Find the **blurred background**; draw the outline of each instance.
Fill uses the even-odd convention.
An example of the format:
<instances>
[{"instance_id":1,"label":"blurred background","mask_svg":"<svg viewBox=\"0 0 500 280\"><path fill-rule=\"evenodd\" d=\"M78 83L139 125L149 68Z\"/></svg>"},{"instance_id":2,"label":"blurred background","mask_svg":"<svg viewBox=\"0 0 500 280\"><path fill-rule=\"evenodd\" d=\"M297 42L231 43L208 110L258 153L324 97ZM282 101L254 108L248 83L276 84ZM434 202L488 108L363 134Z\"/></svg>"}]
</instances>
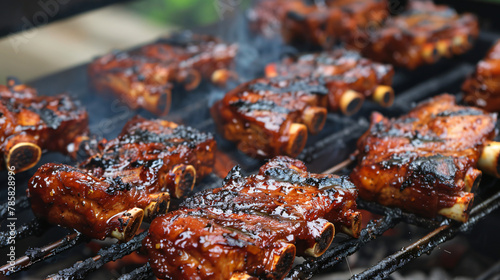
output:
<instances>
[{"instance_id":1,"label":"blurred background","mask_svg":"<svg viewBox=\"0 0 500 280\"><path fill-rule=\"evenodd\" d=\"M0 83L4 83L7 76L15 76L24 81L29 81L88 61L113 49L126 49L156 40L159 37L180 28L194 28L219 24L227 18L236 15L239 9L245 9L251 0L145 0L133 1L99 0L9 0L2 3L4 7L0 12Z\"/></svg>"}]
</instances>

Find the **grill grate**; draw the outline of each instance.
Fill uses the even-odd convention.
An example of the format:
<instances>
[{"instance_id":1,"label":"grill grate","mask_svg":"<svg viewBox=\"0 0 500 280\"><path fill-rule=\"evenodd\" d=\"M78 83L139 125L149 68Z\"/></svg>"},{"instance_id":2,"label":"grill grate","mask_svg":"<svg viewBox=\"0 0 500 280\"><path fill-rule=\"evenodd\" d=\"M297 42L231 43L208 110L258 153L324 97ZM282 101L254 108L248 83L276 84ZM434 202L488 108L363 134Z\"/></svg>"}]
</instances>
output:
<instances>
[{"instance_id":1,"label":"grill grate","mask_svg":"<svg viewBox=\"0 0 500 280\"><path fill-rule=\"evenodd\" d=\"M408 111L414 103L443 92L458 92L464 77L473 70L475 62L484 55L494 39L500 36L490 33L482 33L474 50L462 57L443 61L434 66L429 66L418 69L418 73L398 70L394 80L394 87L397 93L394 107L382 108L368 102L359 113L350 118L336 114L329 114L324 130L317 135L310 137L308 144L299 158L307 162L308 168L313 172L320 172L340 163L354 151L356 139L368 128L368 117L371 111L377 110L388 116L398 116ZM330 268L341 262L346 258L400 223L410 224L432 231L421 239L400 251L382 260L372 267L356 275L351 279L362 279L383 278L422 254L427 253L456 235L470 230L475 224L500 206L500 191L491 193L494 185L498 183L495 178L481 184L482 191L479 195L478 202L483 196L488 198L473 208L471 216L467 223L460 224L444 219L429 220L395 209L391 209L372 203L360 201L358 207L383 216L379 219L370 221L367 227L363 229L359 239L347 239L339 242L333 246L323 255L316 259L308 258L302 263L294 267L286 279L308 279L320 272ZM33 219L27 198L20 195L15 202L16 214L26 223L17 229L17 243L22 244L24 240L32 240L32 236L42 235L41 246L27 249L23 257L19 258L14 265L14 272L29 269L26 274L9 272L9 265L1 266L0 272L12 275L13 279L32 274L34 264L52 258L56 260L52 273L60 268L55 257L61 255L61 252L70 249L84 260L50 275L49 279L81 279L111 261L119 259L139 249L146 233L141 233L126 243L111 245L99 251L95 256L87 258L78 245L89 241L85 237L75 233L68 234L65 230L63 237L51 244L56 237L46 237L48 231L54 228ZM31 83L43 94L54 94L66 89L80 100L91 112L90 116L91 130L99 136L112 137L117 134L125 122L135 114L111 96L95 98L97 94L87 87L86 64ZM200 90L174 98L174 110L167 118L174 121L181 121L204 131L215 131L214 125L209 115L207 103L211 103L222 96L223 91L204 85ZM244 172L254 172L263 162L247 157L236 150L235 146L216 135L216 139L220 150L242 166ZM118 279L146 279L152 276L151 267L147 264L123 275ZM221 186L221 179L212 174L197 186L197 190ZM22 192L34 170L15 176L18 193ZM69 162L66 157L51 154L43 157L38 166L47 162ZM7 232L0 232L0 248L6 247ZM5 220L7 216L6 203L0 205L0 219ZM1 190L0 201L6 201L6 191ZM147 117L154 117L145 112L140 112ZM6 178L0 177L0 181L7 182Z\"/></svg>"}]
</instances>

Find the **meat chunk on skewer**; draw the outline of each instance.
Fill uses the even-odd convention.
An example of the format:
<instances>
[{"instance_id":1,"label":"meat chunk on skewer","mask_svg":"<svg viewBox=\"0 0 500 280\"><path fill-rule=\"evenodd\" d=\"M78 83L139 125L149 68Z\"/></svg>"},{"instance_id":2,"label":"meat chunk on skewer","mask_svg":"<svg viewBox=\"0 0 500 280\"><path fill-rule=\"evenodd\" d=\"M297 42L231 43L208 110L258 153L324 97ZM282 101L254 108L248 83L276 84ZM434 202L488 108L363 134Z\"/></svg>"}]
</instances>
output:
<instances>
[{"instance_id":1,"label":"meat chunk on skewer","mask_svg":"<svg viewBox=\"0 0 500 280\"><path fill-rule=\"evenodd\" d=\"M486 172L498 175L498 145L489 141L495 136L495 123L497 118L496 114L488 114L477 108L456 105L454 96L444 94L433 98L421 104L406 115L396 119L388 119L377 113L372 114L370 129L358 140L358 163L351 174L351 179L358 188L361 198L371 201L375 201L387 206L396 207L428 217L440 215L459 221L466 221L474 196L472 192L477 188L482 174L478 167Z\"/></svg>"},{"instance_id":2,"label":"meat chunk on skewer","mask_svg":"<svg viewBox=\"0 0 500 280\"><path fill-rule=\"evenodd\" d=\"M89 65L88 72L93 86L99 91L111 91L117 95L133 109L143 108L157 115L167 114L170 108L171 92L173 87L178 84L183 85L186 90L194 90L203 79L210 81L216 84L224 84L234 73L230 70L233 66L233 60L236 55L237 45L229 45L214 37L183 32L175 34L170 37L162 39L155 43L147 45L138 50L127 52L114 52L99 58Z\"/></svg>"},{"instance_id":3,"label":"meat chunk on skewer","mask_svg":"<svg viewBox=\"0 0 500 280\"><path fill-rule=\"evenodd\" d=\"M500 111L500 41L497 41L493 47L490 50L485 58L478 63L475 72L466 80L462 86L462 89L466 94L464 99L468 104L479 107L491 112L496 112Z\"/></svg>"},{"instance_id":4,"label":"meat chunk on skewer","mask_svg":"<svg viewBox=\"0 0 500 280\"><path fill-rule=\"evenodd\" d=\"M283 279L291 267L296 255L317 257L323 254L329 246L335 233L334 224L339 230L358 237L360 231L361 215L356 209L356 189L346 178L329 175L308 173L302 162L286 157L276 157L261 168L258 174L244 177L239 173L239 168L235 167L225 179L223 187L198 193L181 204L180 209L157 218L152 222L148 236L144 242L151 266L156 276L162 279L238 279L243 275L260 279Z\"/></svg>"},{"instance_id":5,"label":"meat chunk on skewer","mask_svg":"<svg viewBox=\"0 0 500 280\"><path fill-rule=\"evenodd\" d=\"M357 52L339 48L332 51L310 54L301 55L297 57L286 57L281 62L268 64L265 70L267 77L285 76L316 77L324 77L326 84L330 80L342 80L349 84L349 88L364 95L385 107L392 105L394 98L394 91L391 87L394 71L392 66L376 63L368 59L364 58Z\"/></svg>"},{"instance_id":6,"label":"meat chunk on skewer","mask_svg":"<svg viewBox=\"0 0 500 280\"><path fill-rule=\"evenodd\" d=\"M62 94L54 96L38 96L35 89L18 83L16 79L9 79L6 86L0 85L0 138L1 146L0 169L14 167L15 172L24 171L34 166L39 160L43 150L55 151L74 156L81 142L87 138L88 132L88 116L86 111L66 94Z\"/></svg>"},{"instance_id":7,"label":"meat chunk on skewer","mask_svg":"<svg viewBox=\"0 0 500 280\"><path fill-rule=\"evenodd\" d=\"M473 15L468 13L461 15L457 14L455 10L447 6L441 5L436 5L431 1L411 0L404 12L396 16L388 18L380 27L372 32L366 32L359 34L358 39L354 36L347 41L348 45L357 49L364 55L378 61L412 69L424 64L431 64L435 62L441 57L448 57L462 54L471 48L473 43L479 32L477 18Z\"/></svg>"},{"instance_id":8,"label":"meat chunk on skewer","mask_svg":"<svg viewBox=\"0 0 500 280\"><path fill-rule=\"evenodd\" d=\"M149 121L136 116L127 123L118 137L110 141L103 140L94 155L83 162L76 168L65 165L51 164L43 165L30 180L27 192L35 215L51 223L75 229L93 238L102 239L110 236L122 240L128 240L134 235L143 218L152 219L155 215L166 213L171 197L179 198L191 191L196 181L211 172L214 160L215 143L211 135L198 132L193 129L162 120Z\"/></svg>"}]
</instances>

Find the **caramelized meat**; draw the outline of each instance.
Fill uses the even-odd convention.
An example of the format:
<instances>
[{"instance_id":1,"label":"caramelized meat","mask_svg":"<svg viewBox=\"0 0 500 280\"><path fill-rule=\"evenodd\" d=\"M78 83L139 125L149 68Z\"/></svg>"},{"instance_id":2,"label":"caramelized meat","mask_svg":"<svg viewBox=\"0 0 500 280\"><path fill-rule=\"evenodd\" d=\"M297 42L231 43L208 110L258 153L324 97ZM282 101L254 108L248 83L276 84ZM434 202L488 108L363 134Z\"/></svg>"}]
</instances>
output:
<instances>
[{"instance_id":1,"label":"caramelized meat","mask_svg":"<svg viewBox=\"0 0 500 280\"><path fill-rule=\"evenodd\" d=\"M181 82L188 89L195 88L199 83L201 78L219 85L225 84L226 79L222 79L225 73L230 72L234 65L234 59L238 49L236 44L227 44L215 37L204 35L195 35L188 32L174 34L172 37L159 39L156 43L144 46L138 53L139 55L158 60L163 63L172 64L177 64L178 72L175 73L177 81Z\"/></svg>"},{"instance_id":2,"label":"caramelized meat","mask_svg":"<svg viewBox=\"0 0 500 280\"><path fill-rule=\"evenodd\" d=\"M253 8L249 12L250 25L253 30L265 35L267 37L273 37L281 32L283 37L286 42L300 45L308 47L319 47L328 48L332 47L334 43L363 29L367 28L375 23L379 23L385 19L388 15L386 2L382 0L333 0L321 1L321 4L314 1L302 0L294 0L290 1L282 0L276 0L272 1L261 1Z\"/></svg>"},{"instance_id":3,"label":"caramelized meat","mask_svg":"<svg viewBox=\"0 0 500 280\"><path fill-rule=\"evenodd\" d=\"M249 155L262 158L282 155L297 156L304 147L307 139L307 132L316 133L321 130L326 120L327 112L326 108L328 90L320 79L284 78L265 78L257 79L241 85L227 93L224 98L213 105L211 112L220 133L228 140L236 142L240 150Z\"/></svg>"},{"instance_id":4,"label":"caramelized meat","mask_svg":"<svg viewBox=\"0 0 500 280\"><path fill-rule=\"evenodd\" d=\"M466 95L464 99L468 104L483 108L484 109L491 112L500 111L500 41L497 42L490 50L485 58L479 62L473 75L466 80L462 86L462 89Z\"/></svg>"},{"instance_id":5,"label":"caramelized meat","mask_svg":"<svg viewBox=\"0 0 500 280\"><path fill-rule=\"evenodd\" d=\"M464 53L472 47L473 40L478 37L478 23L476 17L471 14L458 15L454 9L441 5L436 5L431 1L412 0L405 11L399 15L390 18L379 28L371 32L365 32L349 39L348 44L356 49L361 50L362 54L375 60L412 69L423 64L430 64L435 62L441 57L447 57Z\"/></svg>"},{"instance_id":6,"label":"caramelized meat","mask_svg":"<svg viewBox=\"0 0 500 280\"><path fill-rule=\"evenodd\" d=\"M373 113L370 128L358 141L358 163L351 175L352 182L359 188L359 195L365 200L376 201L387 206L396 207L428 217L434 217L439 214L460 221L466 221L474 197L472 193L479 183L482 173L477 168L483 169L484 151L495 134L496 115L488 114L477 108L456 105L454 96L444 94L421 104L406 115L397 119L388 119L377 113ZM494 163L496 168L498 157Z\"/></svg>"},{"instance_id":7,"label":"caramelized meat","mask_svg":"<svg viewBox=\"0 0 500 280\"><path fill-rule=\"evenodd\" d=\"M306 0L309 4L309 8L306 8L298 6L288 10L283 21L282 34L285 41L297 45L304 45L307 47L321 47L325 49L331 49L338 42L354 36L357 37L356 34L379 24L388 17L387 2L384 0L328 0L319 2Z\"/></svg>"},{"instance_id":8,"label":"caramelized meat","mask_svg":"<svg viewBox=\"0 0 500 280\"><path fill-rule=\"evenodd\" d=\"M203 191L189 198L181 205L180 209L155 219L151 225L148 236L144 242L155 275L162 279L238 279L241 275L269 279L282 279L292 266L295 254L318 257L324 253L331 243L335 231L332 223L342 231L355 236L359 236L361 216L356 210L356 189L346 178L330 175L314 174L308 173L302 162L286 157L277 157L262 167L257 175L242 177L237 166L226 177L223 188Z\"/></svg>"},{"instance_id":9,"label":"caramelized meat","mask_svg":"<svg viewBox=\"0 0 500 280\"><path fill-rule=\"evenodd\" d=\"M7 86L0 85L0 139L1 147L0 168L13 167L17 173L31 168L39 161L42 150L55 151L74 156L81 141L85 139L88 133L88 114L80 105L65 94L54 96L38 96L35 89L20 84L14 79L10 79Z\"/></svg>"},{"instance_id":10,"label":"caramelized meat","mask_svg":"<svg viewBox=\"0 0 500 280\"><path fill-rule=\"evenodd\" d=\"M224 84L231 75L230 68L232 68L233 62L237 49L236 45L228 45L213 37L184 32L176 34L169 38L162 39L155 43L146 46L138 50L130 52L115 52L97 59L90 65L88 70L93 86L100 91L110 91L116 94L133 109L143 108L157 115L163 115L169 112L171 96L171 91L174 85L179 84L183 85L186 90L191 90L197 87L203 78L218 84Z\"/></svg>"},{"instance_id":11,"label":"caramelized meat","mask_svg":"<svg viewBox=\"0 0 500 280\"><path fill-rule=\"evenodd\" d=\"M308 54L295 57L289 57L285 58L279 63L271 63L266 66L266 77L284 76L317 77L324 77L328 87L328 81L334 80L336 81L341 80L345 82L350 89L362 93L365 97L373 99L378 103L384 106L390 106L394 98L394 90L390 87L394 73L393 66L376 63L368 59L362 57L358 52L341 49L336 49L331 51L314 54ZM336 86L333 85L328 88L332 89Z\"/></svg>"},{"instance_id":12,"label":"caramelized meat","mask_svg":"<svg viewBox=\"0 0 500 280\"><path fill-rule=\"evenodd\" d=\"M83 162L76 169L65 165L49 164L43 165L30 180L27 192L35 215L52 223L75 229L93 238L101 239L110 236L126 241L133 236L144 217L150 219L156 215L167 212L170 196L181 197L193 188L195 181L211 172L214 159L215 143L211 135L200 133L193 129L162 120L150 121L137 117L127 123L118 137L108 142L103 139L94 155Z\"/></svg>"}]
</instances>

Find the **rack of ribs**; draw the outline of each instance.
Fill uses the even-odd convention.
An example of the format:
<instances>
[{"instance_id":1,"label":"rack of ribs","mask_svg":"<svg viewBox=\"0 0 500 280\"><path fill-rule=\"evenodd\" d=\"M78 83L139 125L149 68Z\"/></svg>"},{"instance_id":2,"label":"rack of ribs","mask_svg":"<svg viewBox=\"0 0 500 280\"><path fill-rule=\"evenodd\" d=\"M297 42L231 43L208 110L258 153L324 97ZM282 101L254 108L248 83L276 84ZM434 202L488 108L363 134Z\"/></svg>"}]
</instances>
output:
<instances>
[{"instance_id":1,"label":"rack of ribs","mask_svg":"<svg viewBox=\"0 0 500 280\"><path fill-rule=\"evenodd\" d=\"M42 151L57 151L69 155L76 156L76 151L79 147L81 142L87 138L88 130L88 116L86 111L66 94L62 94L54 96L38 96L36 89L21 84L14 78L9 78L6 85L0 85L0 138L1 146L0 169L9 168L16 172L21 172L33 167L40 159Z\"/></svg>"},{"instance_id":2,"label":"rack of ribs","mask_svg":"<svg viewBox=\"0 0 500 280\"><path fill-rule=\"evenodd\" d=\"M233 168L224 181L223 187L204 191L196 194L183 202L178 210L157 218L151 224L148 235L144 241L144 247L148 254L150 263L156 276L161 279L283 279L293 264L295 255L317 257L322 255L330 245L335 234L335 230L347 233L355 237L359 235L361 224L361 214L356 211L356 203L357 191L346 177L309 173L302 162L280 155L261 167L258 174L245 177L241 175L239 167Z\"/></svg>"},{"instance_id":3,"label":"rack of ribs","mask_svg":"<svg viewBox=\"0 0 500 280\"><path fill-rule=\"evenodd\" d=\"M489 114L478 108L456 105L454 96L443 94L420 104L406 115L395 119L388 119L377 113L373 113L369 130L357 142L357 165L351 174L351 180L358 187L360 197L369 201L374 201L387 206L396 207L428 217L442 216L463 222L467 220L474 197L473 193L479 184L482 174L480 170L498 176L498 163L500 151L500 144L491 141L495 135L496 114Z\"/></svg>"},{"instance_id":4,"label":"rack of ribs","mask_svg":"<svg viewBox=\"0 0 500 280\"><path fill-rule=\"evenodd\" d=\"M485 58L478 63L475 72L466 80L462 86L462 90L466 93L464 99L466 103L479 107L491 112L500 111L500 40L495 43L495 44L490 50Z\"/></svg>"},{"instance_id":5,"label":"rack of ribs","mask_svg":"<svg viewBox=\"0 0 500 280\"><path fill-rule=\"evenodd\" d=\"M78 168L60 164L49 163L40 167L29 182L27 194L30 199L32 208L36 216L51 223L78 230L91 238L102 239L106 237L114 237L123 241L128 240L133 237L144 217L150 220L155 216L166 212L169 205L170 197L180 198L192 189L196 181L211 172L214 160L215 142L210 134L201 133L191 128L163 120L147 120L136 116L127 123L118 137L110 141L102 140L91 156L79 164Z\"/></svg>"},{"instance_id":6,"label":"rack of ribs","mask_svg":"<svg viewBox=\"0 0 500 280\"><path fill-rule=\"evenodd\" d=\"M174 34L170 37L161 39L155 43L147 45L135 51L125 52L116 51L99 58L90 64L88 70L92 85L99 91L109 91L114 93L122 99L131 109L143 108L157 115L167 115L170 105L172 88L179 83L187 90L192 90L198 87L199 83L204 79L220 85L225 84L228 79L235 75L231 70L237 50L236 44L228 45L216 38L204 35L197 35L187 32Z\"/></svg>"},{"instance_id":7,"label":"rack of ribs","mask_svg":"<svg viewBox=\"0 0 500 280\"><path fill-rule=\"evenodd\" d=\"M410 0L407 9L398 15L387 19L380 27L368 32L355 33L346 43L351 47L360 50L363 55L378 61L412 69L424 64L431 64L435 62L441 57L448 57L464 53L471 48L479 32L477 19L474 15L466 13L461 15L457 14L455 10L447 6L441 5L436 5L431 1Z\"/></svg>"},{"instance_id":8,"label":"rack of ribs","mask_svg":"<svg viewBox=\"0 0 500 280\"><path fill-rule=\"evenodd\" d=\"M348 84L350 89L363 94L366 98L370 98L382 106L387 107L392 105L394 98L394 91L391 86L394 73L393 67L390 65L377 63L362 57L358 52L339 48L335 50L312 54L306 54L295 57L285 57L280 63L271 63L266 66L265 73L267 77L285 76L316 77L324 77L326 83L329 80L343 80Z\"/></svg>"},{"instance_id":9,"label":"rack of ribs","mask_svg":"<svg viewBox=\"0 0 500 280\"><path fill-rule=\"evenodd\" d=\"M385 19L388 15L386 2L382 0L329 0L318 3L314 1L304 0L294 0L290 1L278 0L272 1L260 1L252 8L248 14L251 29L269 38L281 33L285 42L312 48L322 47L329 50L335 43L344 38L367 28L375 23L379 23Z\"/></svg>"},{"instance_id":10,"label":"rack of ribs","mask_svg":"<svg viewBox=\"0 0 500 280\"><path fill-rule=\"evenodd\" d=\"M225 139L236 142L239 149L250 156L263 158L281 155L297 156L304 148L307 138L307 132L317 133L323 128L327 114L327 107L349 113L356 112L364 99L363 95L350 90L344 83L343 87L337 86L333 89L327 88L334 83L325 84L324 78L276 77L274 78L260 78L243 84L228 92L225 97L212 106L211 112L219 131Z\"/></svg>"}]
</instances>

